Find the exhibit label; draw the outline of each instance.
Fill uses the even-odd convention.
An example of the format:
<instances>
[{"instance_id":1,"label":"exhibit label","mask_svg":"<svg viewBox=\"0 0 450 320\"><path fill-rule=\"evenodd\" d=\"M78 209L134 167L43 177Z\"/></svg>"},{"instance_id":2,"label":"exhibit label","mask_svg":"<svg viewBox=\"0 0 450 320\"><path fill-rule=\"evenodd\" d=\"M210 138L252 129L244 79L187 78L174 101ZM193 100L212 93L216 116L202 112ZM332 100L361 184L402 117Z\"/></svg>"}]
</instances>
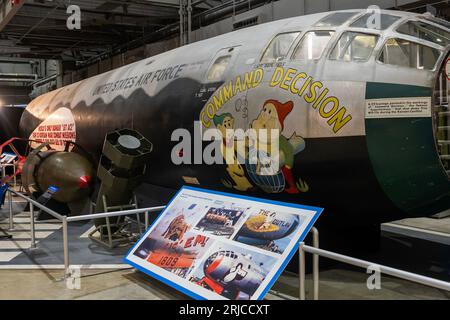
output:
<instances>
[{"instance_id":1,"label":"exhibit label","mask_svg":"<svg viewBox=\"0 0 450 320\"><path fill-rule=\"evenodd\" d=\"M407 98L394 98L372 99L366 100L366 118L394 118L417 117L431 117L431 97L409 97Z\"/></svg>"},{"instance_id":2,"label":"exhibit label","mask_svg":"<svg viewBox=\"0 0 450 320\"><path fill-rule=\"evenodd\" d=\"M222 299L253 300L262 299L284 268L298 247L298 243L304 239L323 209L318 208L242 196L190 187L183 187L171 201L145 234L130 251L124 260L138 269L196 299Z\"/></svg>"}]
</instances>

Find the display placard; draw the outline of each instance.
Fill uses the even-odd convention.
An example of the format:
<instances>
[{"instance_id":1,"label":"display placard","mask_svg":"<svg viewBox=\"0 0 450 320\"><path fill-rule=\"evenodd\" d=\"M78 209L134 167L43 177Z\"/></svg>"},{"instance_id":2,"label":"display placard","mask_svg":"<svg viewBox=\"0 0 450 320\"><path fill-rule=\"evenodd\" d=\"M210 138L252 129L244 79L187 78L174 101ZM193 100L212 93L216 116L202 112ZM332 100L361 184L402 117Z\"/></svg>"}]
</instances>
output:
<instances>
[{"instance_id":1,"label":"display placard","mask_svg":"<svg viewBox=\"0 0 450 320\"><path fill-rule=\"evenodd\" d=\"M236 299L253 300L262 299L273 284L297 249L300 241L304 239L323 209L321 208L274 201L190 187L182 187L144 235L127 254L125 261L138 269L196 299Z\"/></svg>"},{"instance_id":2,"label":"display placard","mask_svg":"<svg viewBox=\"0 0 450 320\"><path fill-rule=\"evenodd\" d=\"M431 117L431 97L408 97L406 98L393 98L371 99L366 100L366 119L398 118L423 117Z\"/></svg>"}]
</instances>

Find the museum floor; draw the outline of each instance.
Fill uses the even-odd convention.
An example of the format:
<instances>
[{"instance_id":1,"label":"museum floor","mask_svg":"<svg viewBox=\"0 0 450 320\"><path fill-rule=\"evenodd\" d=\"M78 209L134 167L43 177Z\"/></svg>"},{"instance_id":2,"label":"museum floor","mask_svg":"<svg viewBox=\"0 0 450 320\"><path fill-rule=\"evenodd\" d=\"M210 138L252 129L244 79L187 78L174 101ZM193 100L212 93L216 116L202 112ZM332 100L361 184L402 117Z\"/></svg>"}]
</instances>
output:
<instances>
[{"instance_id":1,"label":"museum floor","mask_svg":"<svg viewBox=\"0 0 450 320\"><path fill-rule=\"evenodd\" d=\"M64 282L60 280L63 270L0 270L0 299L135 299L185 299L186 297L173 289L133 269L124 269L120 270L83 270L79 289L67 289ZM450 299L449 293L389 277L382 277L381 290L368 290L365 284L367 275L362 272L335 269L321 272L320 277L320 299ZM293 276L283 275L273 288L293 296L297 294L298 282ZM311 281L309 275L307 281L307 297L311 299ZM266 299L279 299L276 295L268 294Z\"/></svg>"}]
</instances>

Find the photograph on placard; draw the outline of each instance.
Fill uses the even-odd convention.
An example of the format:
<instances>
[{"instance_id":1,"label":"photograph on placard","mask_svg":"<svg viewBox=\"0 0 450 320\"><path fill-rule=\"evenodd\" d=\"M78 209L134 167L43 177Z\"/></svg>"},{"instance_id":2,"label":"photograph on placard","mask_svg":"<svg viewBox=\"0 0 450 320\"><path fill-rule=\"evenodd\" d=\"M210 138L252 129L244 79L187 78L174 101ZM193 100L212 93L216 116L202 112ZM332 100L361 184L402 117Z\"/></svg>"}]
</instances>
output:
<instances>
[{"instance_id":1,"label":"photograph on placard","mask_svg":"<svg viewBox=\"0 0 450 320\"><path fill-rule=\"evenodd\" d=\"M285 249L289 244L296 232L304 220L300 215L262 209L258 209L250 214L237 233L234 238L235 241L260 248L272 252L279 254L283 253Z\"/></svg>"},{"instance_id":2,"label":"photograph on placard","mask_svg":"<svg viewBox=\"0 0 450 320\"><path fill-rule=\"evenodd\" d=\"M246 300L250 299L265 279L267 275L277 260L273 257L225 242L216 241L207 254L190 276L188 280L221 296L229 299Z\"/></svg>"}]
</instances>

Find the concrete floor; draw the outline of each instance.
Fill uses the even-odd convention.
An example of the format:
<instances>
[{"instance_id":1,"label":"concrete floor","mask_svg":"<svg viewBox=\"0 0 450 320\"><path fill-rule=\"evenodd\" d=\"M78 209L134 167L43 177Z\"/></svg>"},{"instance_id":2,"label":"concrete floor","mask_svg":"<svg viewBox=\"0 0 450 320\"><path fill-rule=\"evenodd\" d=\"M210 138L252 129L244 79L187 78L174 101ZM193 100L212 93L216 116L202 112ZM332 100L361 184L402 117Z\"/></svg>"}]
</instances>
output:
<instances>
[{"instance_id":1,"label":"concrete floor","mask_svg":"<svg viewBox=\"0 0 450 320\"><path fill-rule=\"evenodd\" d=\"M83 270L80 283L80 289L68 289L65 282L61 278L63 274L63 270L0 270L0 299L87 299L112 300L135 299L153 300L178 299L188 299L188 297L134 269L129 268L120 270ZM366 286L367 275L361 271L340 270L336 269L320 272L320 299L374 299L450 299L450 293L400 280L382 276L380 290L368 290ZM294 275L286 274L280 277L273 289L287 295L295 297L298 295L298 280ZM306 284L308 300L312 298L312 282L308 274ZM268 294L265 299L280 299L272 294Z\"/></svg>"},{"instance_id":2,"label":"concrete floor","mask_svg":"<svg viewBox=\"0 0 450 320\"><path fill-rule=\"evenodd\" d=\"M184 296L156 281L151 279L143 274L131 269L107 270L83 270L80 282L80 289L67 289L65 281L62 280L63 270L0 270L0 299L47 299L51 300L72 299L109 299L113 300L126 299L148 299L152 300L169 299L182 299Z\"/></svg>"},{"instance_id":3,"label":"concrete floor","mask_svg":"<svg viewBox=\"0 0 450 320\"><path fill-rule=\"evenodd\" d=\"M320 272L319 299L324 300L401 300L428 299L433 300L439 299L450 300L450 292L440 290L413 283L399 279L381 275L381 289L377 290L369 290L365 284L369 275L365 273L363 269L352 270L342 269L332 269ZM298 281L296 276L284 274L275 284L272 289L294 296L298 296ZM307 275L306 283L307 299L313 299L311 275Z\"/></svg>"}]
</instances>

